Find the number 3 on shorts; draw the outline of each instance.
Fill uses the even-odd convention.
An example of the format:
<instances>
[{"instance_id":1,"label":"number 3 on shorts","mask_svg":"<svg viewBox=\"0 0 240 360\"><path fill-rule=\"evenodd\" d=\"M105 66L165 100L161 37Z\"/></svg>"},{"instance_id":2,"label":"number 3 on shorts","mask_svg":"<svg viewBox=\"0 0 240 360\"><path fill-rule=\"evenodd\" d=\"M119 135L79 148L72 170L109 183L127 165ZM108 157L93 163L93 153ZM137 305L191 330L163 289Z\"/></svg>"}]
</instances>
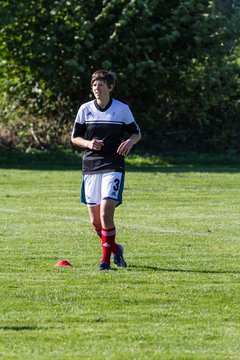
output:
<instances>
[{"instance_id":1,"label":"number 3 on shorts","mask_svg":"<svg viewBox=\"0 0 240 360\"><path fill-rule=\"evenodd\" d=\"M119 172L112 172L103 175L102 192L102 198L105 199L112 199L117 201L118 205L122 203L122 196L124 181L124 174L123 174Z\"/></svg>"},{"instance_id":2,"label":"number 3 on shorts","mask_svg":"<svg viewBox=\"0 0 240 360\"><path fill-rule=\"evenodd\" d=\"M120 181L119 179L114 179L115 186L114 184L113 189L116 191L118 191L119 187Z\"/></svg>"}]
</instances>

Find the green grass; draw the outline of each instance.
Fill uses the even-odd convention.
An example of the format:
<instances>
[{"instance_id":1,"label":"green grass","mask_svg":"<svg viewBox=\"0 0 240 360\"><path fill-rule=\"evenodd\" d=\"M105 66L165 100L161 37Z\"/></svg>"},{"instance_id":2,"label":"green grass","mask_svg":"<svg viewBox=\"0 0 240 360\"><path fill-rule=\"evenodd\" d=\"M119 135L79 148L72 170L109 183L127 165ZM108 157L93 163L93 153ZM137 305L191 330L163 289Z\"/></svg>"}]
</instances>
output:
<instances>
[{"instance_id":1,"label":"green grass","mask_svg":"<svg viewBox=\"0 0 240 360\"><path fill-rule=\"evenodd\" d=\"M237 162L222 165L220 160L188 163L150 157L130 157L128 161L129 167L126 176L123 204L116 210L116 223L118 239L124 246L128 268L101 272L97 270L101 252L100 242L90 228L86 207L79 203L79 193L81 173L72 156L70 162L44 161L48 158L41 155L38 160L32 161L7 157L0 170L0 232L1 242L0 275L1 290L0 305L0 359L111 359L227 359L240 359L240 234L240 169ZM73 264L73 268L55 268L54 264L61 259L67 259Z\"/></svg>"}]
</instances>

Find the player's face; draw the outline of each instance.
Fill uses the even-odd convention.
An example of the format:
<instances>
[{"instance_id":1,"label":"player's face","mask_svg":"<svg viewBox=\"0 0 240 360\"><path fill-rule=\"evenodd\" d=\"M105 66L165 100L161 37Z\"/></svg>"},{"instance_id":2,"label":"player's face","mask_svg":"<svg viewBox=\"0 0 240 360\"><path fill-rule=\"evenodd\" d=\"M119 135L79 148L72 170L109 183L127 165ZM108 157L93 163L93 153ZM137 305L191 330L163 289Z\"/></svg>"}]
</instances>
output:
<instances>
[{"instance_id":1,"label":"player's face","mask_svg":"<svg viewBox=\"0 0 240 360\"><path fill-rule=\"evenodd\" d=\"M103 102L109 99L110 95L111 88L109 88L107 84L103 81L99 80L95 80L92 85L92 90L95 97L97 101Z\"/></svg>"}]
</instances>

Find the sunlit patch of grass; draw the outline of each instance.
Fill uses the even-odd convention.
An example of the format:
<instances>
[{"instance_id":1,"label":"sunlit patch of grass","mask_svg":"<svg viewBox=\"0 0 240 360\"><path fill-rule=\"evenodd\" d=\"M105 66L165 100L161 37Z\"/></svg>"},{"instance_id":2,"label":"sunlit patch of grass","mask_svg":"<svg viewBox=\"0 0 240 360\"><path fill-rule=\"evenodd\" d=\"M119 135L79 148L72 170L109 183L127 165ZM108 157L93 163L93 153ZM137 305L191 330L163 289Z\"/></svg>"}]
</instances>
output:
<instances>
[{"instance_id":1,"label":"sunlit patch of grass","mask_svg":"<svg viewBox=\"0 0 240 360\"><path fill-rule=\"evenodd\" d=\"M0 302L0 357L4 359L198 359L239 359L240 317L239 313L240 279L239 247L240 175L238 166L220 166L177 164L172 161L161 162L158 158L133 156L126 174L123 204L116 209L117 240L124 245L127 267L104 272L97 271L101 253L100 242L91 230L86 207L78 202L81 179L80 171L70 170L63 164L61 169L42 168L36 162L32 171L22 162L21 169L0 169L0 176L0 235L1 239L0 266L1 293ZM73 268L57 268L53 265L60 259L67 259L73 264Z\"/></svg>"}]
</instances>

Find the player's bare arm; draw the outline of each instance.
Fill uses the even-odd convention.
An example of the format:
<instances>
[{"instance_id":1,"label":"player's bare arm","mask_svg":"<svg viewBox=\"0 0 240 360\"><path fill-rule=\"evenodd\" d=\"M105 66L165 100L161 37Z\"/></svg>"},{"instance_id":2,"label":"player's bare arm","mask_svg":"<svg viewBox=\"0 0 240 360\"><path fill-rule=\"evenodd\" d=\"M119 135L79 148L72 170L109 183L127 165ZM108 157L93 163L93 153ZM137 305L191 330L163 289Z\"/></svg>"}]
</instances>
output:
<instances>
[{"instance_id":1,"label":"player's bare arm","mask_svg":"<svg viewBox=\"0 0 240 360\"><path fill-rule=\"evenodd\" d=\"M121 155L128 155L131 150L134 144L135 144L141 139L141 135L139 134L132 134L130 138L126 140L121 143L117 150L117 153Z\"/></svg>"}]
</instances>

